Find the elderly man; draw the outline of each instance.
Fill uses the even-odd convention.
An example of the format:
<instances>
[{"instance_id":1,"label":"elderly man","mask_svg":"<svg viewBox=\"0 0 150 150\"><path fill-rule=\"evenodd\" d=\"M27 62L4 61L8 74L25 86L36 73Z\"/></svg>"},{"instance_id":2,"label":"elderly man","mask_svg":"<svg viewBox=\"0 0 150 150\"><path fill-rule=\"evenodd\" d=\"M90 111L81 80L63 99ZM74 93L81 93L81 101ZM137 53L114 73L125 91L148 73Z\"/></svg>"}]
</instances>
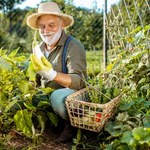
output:
<instances>
[{"instance_id":1,"label":"elderly man","mask_svg":"<svg viewBox=\"0 0 150 150\"><path fill-rule=\"evenodd\" d=\"M86 57L85 50L83 46L77 39L73 38L69 39L68 43L67 48L64 48L67 40L71 37L65 33L65 29L73 25L74 21L73 17L69 15L62 13L60 9L56 3L52 2L46 2L40 4L37 13L34 13L27 18L27 25L33 29L38 30L41 38L43 40L40 44L38 49L35 48L34 53L37 51L41 51L44 56L45 56L52 66L48 71L42 70L38 71L37 74L46 79L45 87L46 86L56 89L50 96L49 100L51 105L53 109L60 117L64 119L66 125L63 131L59 137L58 140L62 142L66 141L72 138L72 128L70 124L66 109L65 102L64 102L66 97L76 91L84 87L85 85L82 78L86 78ZM66 51L64 56L64 49Z\"/></svg>"}]
</instances>

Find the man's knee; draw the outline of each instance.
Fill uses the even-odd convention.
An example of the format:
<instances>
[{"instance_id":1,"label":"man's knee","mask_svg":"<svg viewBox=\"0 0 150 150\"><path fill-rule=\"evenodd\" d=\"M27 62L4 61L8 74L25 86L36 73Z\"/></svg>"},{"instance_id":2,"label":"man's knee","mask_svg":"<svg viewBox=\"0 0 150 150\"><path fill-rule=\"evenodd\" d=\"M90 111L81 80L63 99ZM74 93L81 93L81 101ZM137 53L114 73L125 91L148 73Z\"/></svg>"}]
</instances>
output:
<instances>
[{"instance_id":1,"label":"man's knee","mask_svg":"<svg viewBox=\"0 0 150 150\"><path fill-rule=\"evenodd\" d=\"M52 107L55 108L59 108L60 105L63 104L63 103L65 99L63 95L62 94L61 90L56 90L51 94L50 98L50 102Z\"/></svg>"},{"instance_id":2,"label":"man's knee","mask_svg":"<svg viewBox=\"0 0 150 150\"><path fill-rule=\"evenodd\" d=\"M74 92L75 92L75 90L64 88L65 89L60 89L56 90L51 94L50 98L50 102L52 107L54 111L64 119L68 118L67 117L67 113L65 103L65 99L66 97Z\"/></svg>"}]
</instances>

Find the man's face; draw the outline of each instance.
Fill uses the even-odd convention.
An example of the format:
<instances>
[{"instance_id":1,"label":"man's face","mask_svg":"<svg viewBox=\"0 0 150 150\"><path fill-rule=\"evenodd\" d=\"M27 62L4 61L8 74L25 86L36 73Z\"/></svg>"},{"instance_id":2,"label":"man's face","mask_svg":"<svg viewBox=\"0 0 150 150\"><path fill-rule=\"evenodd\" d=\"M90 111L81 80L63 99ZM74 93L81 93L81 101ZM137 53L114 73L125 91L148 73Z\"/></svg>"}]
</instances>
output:
<instances>
[{"instance_id":1,"label":"man's face","mask_svg":"<svg viewBox=\"0 0 150 150\"><path fill-rule=\"evenodd\" d=\"M54 32L56 33L59 29L60 27L62 30L63 26L63 21L58 16L50 15L43 15L39 17L38 20L38 27L41 33L45 33L45 34L47 33Z\"/></svg>"},{"instance_id":2,"label":"man's face","mask_svg":"<svg viewBox=\"0 0 150 150\"><path fill-rule=\"evenodd\" d=\"M39 17L38 20L38 26L41 38L42 38L44 42L50 45L50 46L56 43L59 39L60 38L63 27L63 23L62 19L57 16L51 15L43 15Z\"/></svg>"}]
</instances>

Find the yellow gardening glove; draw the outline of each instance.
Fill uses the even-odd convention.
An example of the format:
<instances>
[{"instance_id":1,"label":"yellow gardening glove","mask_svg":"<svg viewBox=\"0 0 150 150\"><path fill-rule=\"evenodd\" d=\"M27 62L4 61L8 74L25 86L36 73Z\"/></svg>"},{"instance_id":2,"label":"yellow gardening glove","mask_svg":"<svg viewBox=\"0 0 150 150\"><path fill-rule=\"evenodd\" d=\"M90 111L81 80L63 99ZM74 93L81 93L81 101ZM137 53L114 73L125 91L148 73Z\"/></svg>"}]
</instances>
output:
<instances>
[{"instance_id":1,"label":"yellow gardening glove","mask_svg":"<svg viewBox=\"0 0 150 150\"><path fill-rule=\"evenodd\" d=\"M43 56L42 56L40 61L34 54L31 54L31 61L36 72L43 77L49 80L50 81L51 81L56 77L57 73L55 70L53 70L51 63Z\"/></svg>"},{"instance_id":2,"label":"yellow gardening glove","mask_svg":"<svg viewBox=\"0 0 150 150\"><path fill-rule=\"evenodd\" d=\"M38 59L42 59L40 58L44 56L44 55L41 50L39 46L40 45L36 45L36 46L32 48L33 53Z\"/></svg>"}]
</instances>

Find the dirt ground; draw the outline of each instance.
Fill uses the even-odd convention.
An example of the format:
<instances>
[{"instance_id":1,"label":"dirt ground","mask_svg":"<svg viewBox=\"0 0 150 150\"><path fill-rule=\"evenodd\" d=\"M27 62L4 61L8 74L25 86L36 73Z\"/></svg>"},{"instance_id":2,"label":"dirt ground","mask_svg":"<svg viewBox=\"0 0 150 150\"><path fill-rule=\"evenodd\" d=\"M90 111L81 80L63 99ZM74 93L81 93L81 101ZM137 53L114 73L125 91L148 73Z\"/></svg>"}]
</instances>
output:
<instances>
[{"instance_id":1,"label":"dirt ground","mask_svg":"<svg viewBox=\"0 0 150 150\"><path fill-rule=\"evenodd\" d=\"M23 135L14 128L16 127L11 128L9 132L6 133L8 134L1 133L1 129L0 132L0 150L71 150L73 145L74 145L73 140L63 143L57 141L57 139L62 132L65 126L64 125L60 120L59 123L57 127L49 123L47 123L47 125L42 135L40 135L37 139L35 143L32 138L28 138L24 135ZM97 138L98 134L84 130L82 130L82 134L85 135L86 135L86 142L95 146L97 145L98 147L99 142ZM86 148L86 150L96 150L98 148L91 147L90 148ZM83 145L79 145L78 148L78 150L85 150L82 146ZM37 132L40 132L40 128L36 127ZM75 134L74 139L76 135L77 134Z\"/></svg>"},{"instance_id":2,"label":"dirt ground","mask_svg":"<svg viewBox=\"0 0 150 150\"><path fill-rule=\"evenodd\" d=\"M41 137L38 139L36 144L34 144L34 143L31 139L27 138L16 131L14 130L11 131L7 139L3 145L5 145L5 148L1 147L1 142L0 145L0 150L71 150L72 145L72 141L71 141L64 143L57 142L57 137L59 136L60 132L59 133L58 129L53 128L49 129L51 128L47 129L46 129Z\"/></svg>"}]
</instances>

